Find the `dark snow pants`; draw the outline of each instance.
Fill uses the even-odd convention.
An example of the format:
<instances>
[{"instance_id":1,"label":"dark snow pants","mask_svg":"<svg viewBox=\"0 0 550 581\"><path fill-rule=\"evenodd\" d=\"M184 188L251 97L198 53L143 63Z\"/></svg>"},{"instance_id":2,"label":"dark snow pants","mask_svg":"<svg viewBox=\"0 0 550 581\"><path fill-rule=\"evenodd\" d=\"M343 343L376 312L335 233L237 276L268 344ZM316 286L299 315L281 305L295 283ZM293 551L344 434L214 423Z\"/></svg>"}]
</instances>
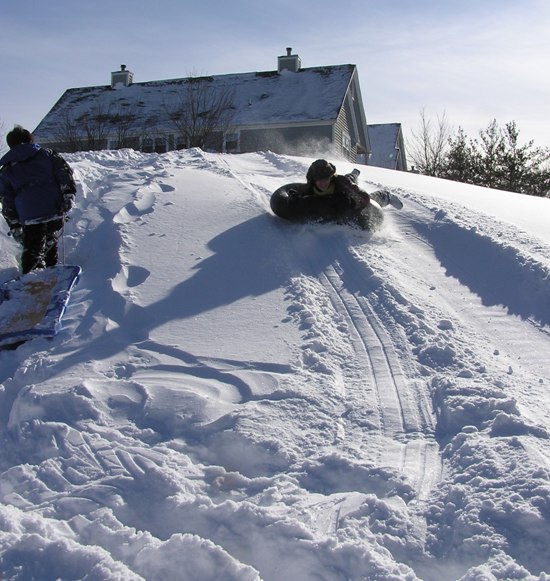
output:
<instances>
[{"instance_id":1,"label":"dark snow pants","mask_svg":"<svg viewBox=\"0 0 550 581\"><path fill-rule=\"evenodd\" d=\"M22 238L23 250L21 260L22 273L27 273L34 269L47 267L56 265L58 260L58 237L63 225L63 219L58 219L47 222L27 225L23 225L23 238Z\"/></svg>"}]
</instances>

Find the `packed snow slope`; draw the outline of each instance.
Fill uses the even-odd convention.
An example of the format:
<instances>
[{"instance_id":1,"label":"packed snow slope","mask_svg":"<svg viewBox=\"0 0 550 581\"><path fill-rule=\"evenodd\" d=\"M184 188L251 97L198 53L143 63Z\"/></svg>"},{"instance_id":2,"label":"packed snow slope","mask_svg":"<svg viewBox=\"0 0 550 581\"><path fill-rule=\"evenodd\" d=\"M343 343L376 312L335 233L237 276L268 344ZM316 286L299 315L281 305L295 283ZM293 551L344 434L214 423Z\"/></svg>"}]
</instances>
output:
<instances>
[{"instance_id":1,"label":"packed snow slope","mask_svg":"<svg viewBox=\"0 0 550 581\"><path fill-rule=\"evenodd\" d=\"M193 150L157 155L123 151L67 155L79 181L78 202L64 235L65 263L81 265L83 273L66 312L63 329L53 340L39 338L0 354L0 579L276 581L550 579L550 201L375 168L362 168L360 184L369 192L385 185L404 200L404 210L386 209L384 227L373 234L338 225L291 225L269 212L269 194L284 183L302 181L311 159L263 153L228 156ZM2 282L16 274L18 251L10 237L1 237ZM341 174L354 166L336 161Z\"/></svg>"}]
</instances>

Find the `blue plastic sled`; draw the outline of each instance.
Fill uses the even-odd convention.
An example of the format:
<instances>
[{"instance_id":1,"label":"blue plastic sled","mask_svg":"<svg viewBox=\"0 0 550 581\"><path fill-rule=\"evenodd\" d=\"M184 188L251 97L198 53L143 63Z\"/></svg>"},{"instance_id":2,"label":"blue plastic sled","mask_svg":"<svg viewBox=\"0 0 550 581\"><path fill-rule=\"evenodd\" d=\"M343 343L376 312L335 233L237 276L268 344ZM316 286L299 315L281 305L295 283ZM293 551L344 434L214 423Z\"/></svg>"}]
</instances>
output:
<instances>
[{"instance_id":1,"label":"blue plastic sled","mask_svg":"<svg viewBox=\"0 0 550 581\"><path fill-rule=\"evenodd\" d=\"M54 337L61 328L61 320L69 300L72 288L78 281L81 271L79 266L60 265L40 270L36 270L0 285L0 349L14 347L21 343L37 337Z\"/></svg>"}]
</instances>

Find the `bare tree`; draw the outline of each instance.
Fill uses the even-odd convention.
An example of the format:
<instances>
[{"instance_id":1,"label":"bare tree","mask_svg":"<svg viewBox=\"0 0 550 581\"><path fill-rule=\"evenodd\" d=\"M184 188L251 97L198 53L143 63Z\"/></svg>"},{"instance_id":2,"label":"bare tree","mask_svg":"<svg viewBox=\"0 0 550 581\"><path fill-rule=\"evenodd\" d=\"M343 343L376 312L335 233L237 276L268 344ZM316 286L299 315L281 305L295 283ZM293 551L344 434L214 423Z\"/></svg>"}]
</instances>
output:
<instances>
[{"instance_id":1,"label":"bare tree","mask_svg":"<svg viewBox=\"0 0 550 581\"><path fill-rule=\"evenodd\" d=\"M64 110L60 115L53 134L56 144L57 149L62 152L72 152L81 151L86 149L86 143L80 131L77 123L68 110Z\"/></svg>"},{"instance_id":2,"label":"bare tree","mask_svg":"<svg viewBox=\"0 0 550 581\"><path fill-rule=\"evenodd\" d=\"M110 123L113 129L113 133L116 137L114 147L117 149L128 147L130 146L129 138L136 126L139 116L135 106L132 106L124 108L122 106L111 116Z\"/></svg>"},{"instance_id":3,"label":"bare tree","mask_svg":"<svg viewBox=\"0 0 550 581\"><path fill-rule=\"evenodd\" d=\"M233 91L222 91L214 87L212 77L199 77L186 79L183 91L179 93L175 103L170 105L165 103L165 110L176 131L179 143L186 147L203 147L214 134L218 132L222 134L229 130L234 114Z\"/></svg>"},{"instance_id":4,"label":"bare tree","mask_svg":"<svg viewBox=\"0 0 550 581\"><path fill-rule=\"evenodd\" d=\"M104 149L107 145L107 141L109 134L110 122L112 117L111 106L106 107L99 103L89 111L76 118L76 122L80 126L80 130L86 135L87 149L92 151Z\"/></svg>"},{"instance_id":5,"label":"bare tree","mask_svg":"<svg viewBox=\"0 0 550 581\"><path fill-rule=\"evenodd\" d=\"M425 108L420 109L420 124L418 130L412 132L412 138L407 147L409 157L419 172L425 175L434 176L438 176L442 174L445 166L445 160L451 134L451 130L446 118L445 112L434 121L426 116Z\"/></svg>"},{"instance_id":6,"label":"bare tree","mask_svg":"<svg viewBox=\"0 0 550 581\"><path fill-rule=\"evenodd\" d=\"M86 150L100 150L108 146L109 139L113 140L115 148L129 147L129 136L137 124L138 116L134 107L119 106L115 109L113 105L105 106L98 104L88 111L78 116L73 116L70 110L66 110L61 113L54 135L60 151L72 152Z\"/></svg>"}]
</instances>

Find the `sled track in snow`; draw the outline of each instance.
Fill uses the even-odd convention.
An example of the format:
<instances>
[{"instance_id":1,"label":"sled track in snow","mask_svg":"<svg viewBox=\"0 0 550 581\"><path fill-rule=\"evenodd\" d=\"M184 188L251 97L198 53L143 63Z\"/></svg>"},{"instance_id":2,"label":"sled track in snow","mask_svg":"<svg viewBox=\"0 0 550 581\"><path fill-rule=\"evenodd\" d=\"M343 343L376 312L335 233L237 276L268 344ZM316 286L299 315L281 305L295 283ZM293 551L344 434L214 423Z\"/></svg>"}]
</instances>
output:
<instances>
[{"instance_id":1,"label":"sled track in snow","mask_svg":"<svg viewBox=\"0 0 550 581\"><path fill-rule=\"evenodd\" d=\"M406 348L399 349L398 339L387 328L397 328L392 312L392 305L378 300L375 308L370 294L377 292L376 274L350 252L342 232L335 237L315 232L313 245L321 244L325 262L317 264L319 253L313 259L300 244L294 248L310 265L337 315L346 321L354 364L345 370L344 408L341 421L351 440L358 438L366 440L367 458L372 453L378 465L391 467L406 475L415 489L417 500L425 500L441 476L441 461L438 441L425 435L435 433L435 423L426 385L417 378L410 378L403 372L399 351L405 352ZM244 187L253 194L263 207L270 193L257 184L239 178ZM282 163L277 156L266 156L265 161L272 166Z\"/></svg>"},{"instance_id":2,"label":"sled track in snow","mask_svg":"<svg viewBox=\"0 0 550 581\"><path fill-rule=\"evenodd\" d=\"M404 473L412 480L419 500L426 498L441 476L441 460L439 456L439 446L435 438L426 438L426 434L434 433L435 425L427 395L425 385L419 385L418 379L408 378L403 370L399 353L398 337L393 337L387 329L391 313L384 303L374 307L368 295L376 291L375 275L357 261L347 248L330 246L326 243L326 251L333 259L320 273L319 280L326 292L335 311L345 318L358 372L363 376L361 382L352 382L346 389L345 396L351 406L367 407L375 411L376 425L373 431L381 436L382 440L378 453L378 462L386 463Z\"/></svg>"},{"instance_id":3,"label":"sled track in snow","mask_svg":"<svg viewBox=\"0 0 550 581\"><path fill-rule=\"evenodd\" d=\"M387 336L382 330L379 322L365 298L352 293L343 285L334 265L330 265L321 276L321 280L329 294L336 310L344 315L348 322L351 338L356 355L364 371L370 375L372 384L375 388L373 397L378 408L379 428L383 435L391 437L405 431L406 419L399 393L399 389L397 385L397 377L401 374L394 354L391 350Z\"/></svg>"}]
</instances>

